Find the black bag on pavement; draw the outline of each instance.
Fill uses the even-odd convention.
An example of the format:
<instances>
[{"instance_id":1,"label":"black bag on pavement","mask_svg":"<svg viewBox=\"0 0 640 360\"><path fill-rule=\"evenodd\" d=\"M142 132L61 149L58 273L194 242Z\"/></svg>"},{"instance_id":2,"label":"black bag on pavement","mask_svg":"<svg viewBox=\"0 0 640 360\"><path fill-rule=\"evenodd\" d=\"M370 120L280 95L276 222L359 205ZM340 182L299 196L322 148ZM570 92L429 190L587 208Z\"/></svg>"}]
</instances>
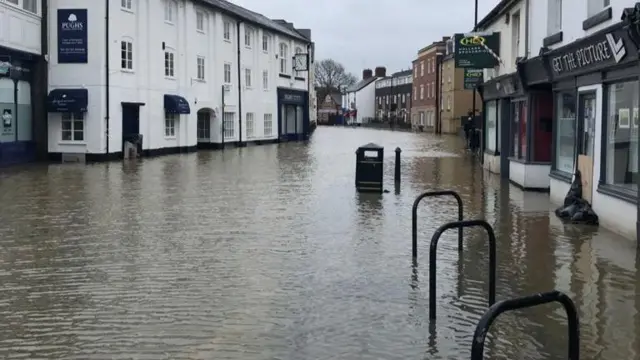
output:
<instances>
[{"instance_id":1,"label":"black bag on pavement","mask_svg":"<svg viewBox=\"0 0 640 360\"><path fill-rule=\"evenodd\" d=\"M593 210L590 204L582 196L582 184L580 171L576 170L575 176L570 188L564 200L564 204L555 210L555 214L564 221L591 225L599 225L599 220L597 215Z\"/></svg>"}]
</instances>

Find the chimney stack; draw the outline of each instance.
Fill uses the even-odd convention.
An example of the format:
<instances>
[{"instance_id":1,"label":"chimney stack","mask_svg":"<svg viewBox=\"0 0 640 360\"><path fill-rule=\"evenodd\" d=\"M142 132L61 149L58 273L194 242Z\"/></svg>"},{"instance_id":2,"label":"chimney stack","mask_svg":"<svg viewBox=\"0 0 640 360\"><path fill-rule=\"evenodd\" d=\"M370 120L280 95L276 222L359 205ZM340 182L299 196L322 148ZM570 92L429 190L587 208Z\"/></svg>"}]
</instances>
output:
<instances>
[{"instance_id":1,"label":"chimney stack","mask_svg":"<svg viewBox=\"0 0 640 360\"><path fill-rule=\"evenodd\" d=\"M384 67L376 67L375 70L375 76L378 77L386 77L386 68Z\"/></svg>"},{"instance_id":2,"label":"chimney stack","mask_svg":"<svg viewBox=\"0 0 640 360\"><path fill-rule=\"evenodd\" d=\"M369 79L369 78L373 77L373 73L371 69L364 69L362 75L362 79L365 80Z\"/></svg>"}]
</instances>

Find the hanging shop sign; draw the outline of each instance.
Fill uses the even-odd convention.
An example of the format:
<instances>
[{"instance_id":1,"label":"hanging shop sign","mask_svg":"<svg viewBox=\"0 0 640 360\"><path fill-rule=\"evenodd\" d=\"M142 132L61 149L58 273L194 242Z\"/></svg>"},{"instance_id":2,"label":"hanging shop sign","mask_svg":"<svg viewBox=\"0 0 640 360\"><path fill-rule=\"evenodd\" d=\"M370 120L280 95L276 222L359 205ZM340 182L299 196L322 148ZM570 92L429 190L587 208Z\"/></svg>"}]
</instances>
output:
<instances>
[{"instance_id":1,"label":"hanging shop sign","mask_svg":"<svg viewBox=\"0 0 640 360\"><path fill-rule=\"evenodd\" d=\"M455 67L462 68L473 68L477 69L492 68L499 64L500 38L500 33L495 32L493 33L481 33L459 34L454 34L454 45Z\"/></svg>"}]
</instances>

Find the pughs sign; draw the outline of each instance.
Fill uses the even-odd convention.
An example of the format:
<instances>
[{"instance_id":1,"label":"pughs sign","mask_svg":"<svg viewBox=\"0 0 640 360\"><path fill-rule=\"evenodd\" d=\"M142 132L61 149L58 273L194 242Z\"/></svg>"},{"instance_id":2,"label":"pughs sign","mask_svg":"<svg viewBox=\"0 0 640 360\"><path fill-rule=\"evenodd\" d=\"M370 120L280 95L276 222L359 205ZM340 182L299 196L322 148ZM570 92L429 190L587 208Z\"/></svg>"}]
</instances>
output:
<instances>
[{"instance_id":1,"label":"pughs sign","mask_svg":"<svg viewBox=\"0 0 640 360\"><path fill-rule=\"evenodd\" d=\"M479 69L495 67L499 63L500 37L500 32L483 34L482 33L462 34L454 34L454 41L455 66L459 68L472 68Z\"/></svg>"},{"instance_id":2,"label":"pughs sign","mask_svg":"<svg viewBox=\"0 0 640 360\"><path fill-rule=\"evenodd\" d=\"M621 24L617 24L610 28L567 46L551 52L546 55L548 59L550 68L554 79L569 76L574 76L579 74L598 70L635 59L637 59L637 54L632 50L630 41Z\"/></svg>"}]
</instances>

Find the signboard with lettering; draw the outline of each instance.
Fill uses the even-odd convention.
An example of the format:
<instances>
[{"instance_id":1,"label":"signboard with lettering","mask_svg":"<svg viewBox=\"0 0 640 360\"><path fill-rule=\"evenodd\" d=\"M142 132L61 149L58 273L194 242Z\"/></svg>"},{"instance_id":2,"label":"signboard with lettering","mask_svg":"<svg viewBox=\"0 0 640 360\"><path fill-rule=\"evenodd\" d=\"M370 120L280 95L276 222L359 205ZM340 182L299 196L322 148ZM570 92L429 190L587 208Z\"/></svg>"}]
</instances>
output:
<instances>
[{"instance_id":1,"label":"signboard with lettering","mask_svg":"<svg viewBox=\"0 0 640 360\"><path fill-rule=\"evenodd\" d=\"M475 89L479 85L483 83L483 69L476 69L464 68L464 89Z\"/></svg>"},{"instance_id":2,"label":"signboard with lettering","mask_svg":"<svg viewBox=\"0 0 640 360\"><path fill-rule=\"evenodd\" d=\"M57 15L58 63L88 63L88 39L87 16L87 9L58 9Z\"/></svg>"},{"instance_id":3,"label":"signboard with lettering","mask_svg":"<svg viewBox=\"0 0 640 360\"><path fill-rule=\"evenodd\" d=\"M635 50L633 50L632 43L623 27L624 26L620 23L591 36L578 41L562 48L552 51L546 55L554 79L560 78L566 76L573 76L584 73L595 71L621 63L637 59L637 55Z\"/></svg>"},{"instance_id":4,"label":"signboard with lettering","mask_svg":"<svg viewBox=\"0 0 640 360\"><path fill-rule=\"evenodd\" d=\"M492 33L454 34L454 41L455 67L462 68L473 68L477 69L492 68L499 64L500 38L500 33L496 32Z\"/></svg>"}]
</instances>

